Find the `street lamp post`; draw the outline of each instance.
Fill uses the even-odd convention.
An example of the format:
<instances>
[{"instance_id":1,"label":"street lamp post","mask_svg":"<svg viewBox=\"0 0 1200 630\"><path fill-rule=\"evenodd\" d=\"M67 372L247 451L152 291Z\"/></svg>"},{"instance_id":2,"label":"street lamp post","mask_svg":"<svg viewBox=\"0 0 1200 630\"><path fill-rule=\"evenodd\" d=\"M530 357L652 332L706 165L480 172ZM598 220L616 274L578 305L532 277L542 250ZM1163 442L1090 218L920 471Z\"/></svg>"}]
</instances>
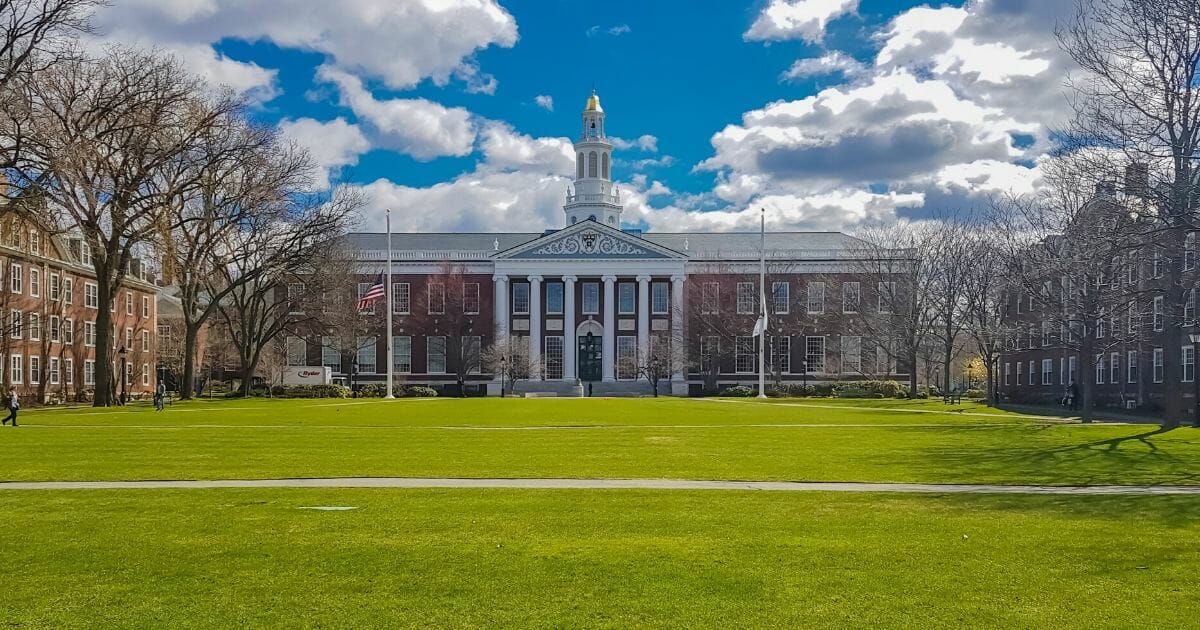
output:
<instances>
[{"instance_id":1,"label":"street lamp post","mask_svg":"<svg viewBox=\"0 0 1200 630\"><path fill-rule=\"evenodd\" d=\"M359 364L356 357L352 362L351 380L352 398L357 398L357 394L356 379L357 377Z\"/></svg>"},{"instance_id":2,"label":"street lamp post","mask_svg":"<svg viewBox=\"0 0 1200 630\"><path fill-rule=\"evenodd\" d=\"M1200 427L1200 379L1196 378L1196 366L1197 358L1200 357L1200 333L1191 333L1188 337L1193 346L1193 371L1194 399L1193 403L1194 415L1194 426Z\"/></svg>"},{"instance_id":3,"label":"street lamp post","mask_svg":"<svg viewBox=\"0 0 1200 630\"><path fill-rule=\"evenodd\" d=\"M805 396L807 395L807 391L808 369L807 360L801 360L802 390Z\"/></svg>"},{"instance_id":4,"label":"street lamp post","mask_svg":"<svg viewBox=\"0 0 1200 630\"><path fill-rule=\"evenodd\" d=\"M506 385L506 369L507 363L506 358L502 356L500 360L501 392L501 397L505 397L506 395L505 389Z\"/></svg>"},{"instance_id":5,"label":"street lamp post","mask_svg":"<svg viewBox=\"0 0 1200 630\"><path fill-rule=\"evenodd\" d=\"M122 345L118 351L118 354L121 360L121 370L120 375L121 389L120 404L125 405L127 401L127 366L127 349Z\"/></svg>"}]
</instances>

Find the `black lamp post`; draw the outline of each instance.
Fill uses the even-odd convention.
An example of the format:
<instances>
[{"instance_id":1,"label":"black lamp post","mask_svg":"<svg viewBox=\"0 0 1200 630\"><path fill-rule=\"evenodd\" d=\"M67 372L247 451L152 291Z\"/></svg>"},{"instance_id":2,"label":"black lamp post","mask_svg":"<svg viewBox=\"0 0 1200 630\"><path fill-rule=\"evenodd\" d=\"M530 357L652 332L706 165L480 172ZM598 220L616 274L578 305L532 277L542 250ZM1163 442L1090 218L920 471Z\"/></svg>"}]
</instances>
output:
<instances>
[{"instance_id":1,"label":"black lamp post","mask_svg":"<svg viewBox=\"0 0 1200 630\"><path fill-rule=\"evenodd\" d=\"M120 379L121 387L120 404L123 405L127 402L127 349L122 345L118 351L118 354L121 360L121 366Z\"/></svg>"},{"instance_id":2,"label":"black lamp post","mask_svg":"<svg viewBox=\"0 0 1200 630\"><path fill-rule=\"evenodd\" d=\"M802 387L804 390L806 396L807 392L808 368L807 360L801 360L802 383Z\"/></svg>"},{"instance_id":3,"label":"black lamp post","mask_svg":"<svg viewBox=\"0 0 1200 630\"><path fill-rule=\"evenodd\" d=\"M356 357L352 362L351 381L352 397L355 398L357 397L357 393L356 380L358 372L359 365Z\"/></svg>"},{"instance_id":4,"label":"black lamp post","mask_svg":"<svg viewBox=\"0 0 1200 630\"><path fill-rule=\"evenodd\" d=\"M505 386L506 388L506 368L507 362L505 357L501 357L500 361L501 381L501 398L506 396Z\"/></svg>"}]
</instances>

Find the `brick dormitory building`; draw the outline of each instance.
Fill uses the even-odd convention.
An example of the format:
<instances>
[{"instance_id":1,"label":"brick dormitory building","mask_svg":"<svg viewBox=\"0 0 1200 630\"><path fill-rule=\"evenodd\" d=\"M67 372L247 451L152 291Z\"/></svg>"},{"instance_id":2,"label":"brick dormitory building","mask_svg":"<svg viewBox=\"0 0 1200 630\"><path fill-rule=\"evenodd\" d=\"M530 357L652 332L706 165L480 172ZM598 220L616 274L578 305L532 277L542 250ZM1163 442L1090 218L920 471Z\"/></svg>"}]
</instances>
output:
<instances>
[{"instance_id":1,"label":"brick dormitory building","mask_svg":"<svg viewBox=\"0 0 1200 630\"><path fill-rule=\"evenodd\" d=\"M473 356L502 338L526 345L535 371L526 388L576 395L589 383L595 393L646 392L635 357L650 356L652 346L678 348L686 360L673 360L661 389L681 396L701 391L708 373L721 386L754 383L757 372L756 342L751 335L759 308L759 233L656 233L621 228L622 198L611 177L612 152L598 95L588 98L576 144L576 176L566 195L562 229L512 233L393 234L392 240L394 366L398 381L442 387L457 382L455 360L468 348ZM910 367L889 358L886 339L865 338L850 325L856 317L875 316L889 304L878 293L896 290L894 283L860 273L861 241L840 233L784 232L766 235L772 370L788 383L875 378L905 378ZM353 358L330 347L329 339L337 330L286 339L287 365L326 365L343 378L353 371L358 383L382 383L386 373L385 332L381 326L359 338ZM361 293L382 275L388 255L383 232L349 235ZM464 381L469 390L497 394L500 383L483 365L472 365ZM452 290L463 294L447 296L446 268L455 268ZM442 318L458 322L458 332L442 330ZM464 312L448 313L448 305Z\"/></svg>"},{"instance_id":2,"label":"brick dormitory building","mask_svg":"<svg viewBox=\"0 0 1200 630\"><path fill-rule=\"evenodd\" d=\"M5 388L14 387L25 401L57 401L88 400L96 389L95 374L96 315L100 306L87 246L79 239L52 233L0 206L0 331L0 378ZM136 259L113 303L105 307L112 309L114 325L114 351L125 350L126 390L132 398L151 393L155 385L156 307L157 290L151 274ZM121 357L113 351L113 374L120 372Z\"/></svg>"}]
</instances>

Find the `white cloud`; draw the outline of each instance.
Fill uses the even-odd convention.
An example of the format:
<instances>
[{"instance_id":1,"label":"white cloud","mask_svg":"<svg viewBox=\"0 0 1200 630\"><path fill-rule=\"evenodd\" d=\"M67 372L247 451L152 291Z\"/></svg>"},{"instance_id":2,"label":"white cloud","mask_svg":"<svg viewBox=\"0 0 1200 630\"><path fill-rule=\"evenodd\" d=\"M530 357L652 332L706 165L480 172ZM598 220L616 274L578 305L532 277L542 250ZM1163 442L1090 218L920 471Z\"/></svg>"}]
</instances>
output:
<instances>
[{"instance_id":1,"label":"white cloud","mask_svg":"<svg viewBox=\"0 0 1200 630\"><path fill-rule=\"evenodd\" d=\"M250 41L267 40L281 47L322 53L338 68L382 79L390 88L409 88L428 77L441 86L454 76L467 82L468 89L489 92L495 88L495 79L480 73L471 58L478 51L493 45L511 48L518 40L517 26L512 16L493 0L413 0L385 3L374 0L340 0L336 2L314 2L310 0L123 0L96 12L96 25L104 37L116 41L146 40L171 48L182 45L209 46L228 38Z\"/></svg>"},{"instance_id":2,"label":"white cloud","mask_svg":"<svg viewBox=\"0 0 1200 630\"><path fill-rule=\"evenodd\" d=\"M553 97L548 95L537 95L535 98L535 103L548 111L553 112L554 108L554 104Z\"/></svg>"},{"instance_id":3,"label":"white cloud","mask_svg":"<svg viewBox=\"0 0 1200 630\"><path fill-rule=\"evenodd\" d=\"M322 66L317 73L317 79L333 83L338 87L341 103L351 109L359 119L367 124L377 145L405 153L419 160L428 160L442 156L462 156L471 153L475 139L475 129L469 112L463 108L449 108L425 99L377 99L364 86L360 79L344 71L328 66Z\"/></svg>"},{"instance_id":4,"label":"white cloud","mask_svg":"<svg viewBox=\"0 0 1200 630\"><path fill-rule=\"evenodd\" d=\"M631 32L631 28L626 24L619 24L605 29L599 25L594 25L588 28L585 32L588 38L595 37L603 33L613 37L617 37Z\"/></svg>"},{"instance_id":5,"label":"white cloud","mask_svg":"<svg viewBox=\"0 0 1200 630\"><path fill-rule=\"evenodd\" d=\"M763 9L744 36L747 41L770 41L800 39L815 44L823 40L827 24L836 18L857 11L858 0L770 0L769 4Z\"/></svg>"},{"instance_id":6,"label":"white cloud","mask_svg":"<svg viewBox=\"0 0 1200 630\"><path fill-rule=\"evenodd\" d=\"M618 36L631 32L631 28L626 24L622 24L609 28L608 30L609 35Z\"/></svg>"},{"instance_id":7,"label":"white cloud","mask_svg":"<svg viewBox=\"0 0 1200 630\"><path fill-rule=\"evenodd\" d=\"M864 73L867 69L865 65L841 51L830 51L819 57L798 59L794 62L792 66L781 75L781 80L800 80L818 76L828 75L841 72L845 77L854 77Z\"/></svg>"},{"instance_id":8,"label":"white cloud","mask_svg":"<svg viewBox=\"0 0 1200 630\"><path fill-rule=\"evenodd\" d=\"M507 124L494 122L488 124L480 134L480 147L484 155L483 170L523 170L556 176L567 176L573 173L575 157L572 142L565 138L543 137L536 138L516 132Z\"/></svg>"},{"instance_id":9,"label":"white cloud","mask_svg":"<svg viewBox=\"0 0 1200 630\"><path fill-rule=\"evenodd\" d=\"M644 134L633 140L628 140L618 137L612 137L608 139L616 149L636 149L648 152L657 152L658 149L657 144L658 140L657 137L649 134Z\"/></svg>"},{"instance_id":10,"label":"white cloud","mask_svg":"<svg viewBox=\"0 0 1200 630\"><path fill-rule=\"evenodd\" d=\"M320 169L320 179L315 183L319 189L329 188L331 176L336 175L343 167L356 165L360 155L370 150L370 144L359 128L341 117L325 123L308 117L298 119L284 119L279 124L280 129L299 144L307 148Z\"/></svg>"}]
</instances>

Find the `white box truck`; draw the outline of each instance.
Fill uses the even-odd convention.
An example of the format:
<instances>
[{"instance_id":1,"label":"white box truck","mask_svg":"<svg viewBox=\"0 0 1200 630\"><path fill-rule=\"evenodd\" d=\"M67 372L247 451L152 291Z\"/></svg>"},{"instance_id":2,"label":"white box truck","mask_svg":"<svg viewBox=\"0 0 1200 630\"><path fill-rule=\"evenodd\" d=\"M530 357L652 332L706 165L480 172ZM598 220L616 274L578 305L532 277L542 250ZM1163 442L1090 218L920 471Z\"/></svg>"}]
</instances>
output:
<instances>
[{"instance_id":1,"label":"white box truck","mask_svg":"<svg viewBox=\"0 0 1200 630\"><path fill-rule=\"evenodd\" d=\"M288 366L284 368L281 381L285 385L323 385L332 383L332 371L330 367L322 366Z\"/></svg>"}]
</instances>

